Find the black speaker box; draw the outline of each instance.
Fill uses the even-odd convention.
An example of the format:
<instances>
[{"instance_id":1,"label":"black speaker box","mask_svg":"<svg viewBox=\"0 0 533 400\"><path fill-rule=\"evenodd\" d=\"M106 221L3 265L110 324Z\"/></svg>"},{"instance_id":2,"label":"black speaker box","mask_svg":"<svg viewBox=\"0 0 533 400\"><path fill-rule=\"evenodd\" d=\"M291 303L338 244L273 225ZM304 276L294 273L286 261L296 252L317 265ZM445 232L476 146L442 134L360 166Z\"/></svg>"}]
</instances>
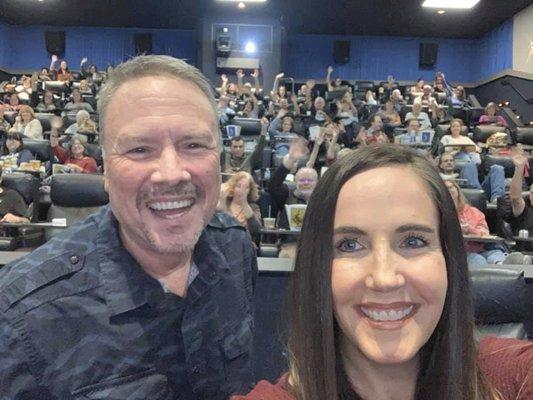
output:
<instances>
[{"instance_id":1,"label":"black speaker box","mask_svg":"<svg viewBox=\"0 0 533 400\"><path fill-rule=\"evenodd\" d=\"M435 65L437 61L438 48L438 44L434 43L420 43L419 60L419 65L425 67L431 67Z\"/></svg>"},{"instance_id":2,"label":"black speaker box","mask_svg":"<svg viewBox=\"0 0 533 400\"><path fill-rule=\"evenodd\" d=\"M45 38L46 48L48 53L57 55L64 54L65 50L65 31L45 31Z\"/></svg>"},{"instance_id":3,"label":"black speaker box","mask_svg":"<svg viewBox=\"0 0 533 400\"><path fill-rule=\"evenodd\" d=\"M350 59L350 41L342 40L335 40L333 47L333 56L335 63L342 64L347 63Z\"/></svg>"},{"instance_id":4,"label":"black speaker box","mask_svg":"<svg viewBox=\"0 0 533 400\"><path fill-rule=\"evenodd\" d=\"M139 33L141 34L136 34L134 35L134 39L135 55L147 54L151 54L152 52L152 34L150 33Z\"/></svg>"}]
</instances>

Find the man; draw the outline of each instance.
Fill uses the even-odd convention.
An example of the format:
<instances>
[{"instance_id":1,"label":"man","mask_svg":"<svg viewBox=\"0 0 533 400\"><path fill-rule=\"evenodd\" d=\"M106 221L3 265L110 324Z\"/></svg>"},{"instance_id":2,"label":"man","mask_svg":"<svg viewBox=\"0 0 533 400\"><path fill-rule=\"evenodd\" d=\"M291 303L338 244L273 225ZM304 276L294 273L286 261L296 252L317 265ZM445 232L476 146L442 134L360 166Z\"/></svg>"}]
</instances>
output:
<instances>
[{"instance_id":1,"label":"man","mask_svg":"<svg viewBox=\"0 0 533 400\"><path fill-rule=\"evenodd\" d=\"M420 123L417 118L413 118L406 121L406 127L407 131L405 134L399 135L399 140L401 144L407 144L422 143L422 136L420 132Z\"/></svg>"},{"instance_id":2,"label":"man","mask_svg":"<svg viewBox=\"0 0 533 400\"><path fill-rule=\"evenodd\" d=\"M455 172L456 168L453 155L448 152L441 155L439 163L439 168L442 179L461 179L466 180L467 185L470 187L484 190L485 193L490 202L496 202L497 198L501 197L505 195L505 174L504 167L496 164L490 166L488 173L481 184L479 180L477 165L470 162L461 164L461 166L458 173Z\"/></svg>"},{"instance_id":3,"label":"man","mask_svg":"<svg viewBox=\"0 0 533 400\"><path fill-rule=\"evenodd\" d=\"M235 173L240 171L244 171L251 173L253 170L261 168L262 156L263 150L267 143L266 137L268 130L268 120L264 117L261 121L261 133L257 144L253 152L248 155L245 154L245 144L244 139L240 136L233 137L230 141L229 152L223 150L222 157L222 170L226 173Z\"/></svg>"},{"instance_id":4,"label":"man","mask_svg":"<svg viewBox=\"0 0 533 400\"><path fill-rule=\"evenodd\" d=\"M527 157L519 150L515 150L512 158L515 168L510 187L510 193L512 212L512 217L510 221L513 233L517 234L519 230L526 229L524 230L533 231L533 185L530 186L529 190L529 194L525 201L522 195L522 190L525 171L529 171L529 165Z\"/></svg>"},{"instance_id":5,"label":"man","mask_svg":"<svg viewBox=\"0 0 533 400\"><path fill-rule=\"evenodd\" d=\"M236 222L220 214L213 216L220 190L220 145L216 110L210 85L199 71L179 60L166 56L141 56L133 59L116 68L100 92L99 108L106 171L105 187L109 195L109 205L50 241L27 257L0 270L0 398L50 399L54 398L131 399L226 399L233 393L245 393L252 383L250 358L252 317L251 300L256 259L249 235Z\"/></svg>"}]
</instances>

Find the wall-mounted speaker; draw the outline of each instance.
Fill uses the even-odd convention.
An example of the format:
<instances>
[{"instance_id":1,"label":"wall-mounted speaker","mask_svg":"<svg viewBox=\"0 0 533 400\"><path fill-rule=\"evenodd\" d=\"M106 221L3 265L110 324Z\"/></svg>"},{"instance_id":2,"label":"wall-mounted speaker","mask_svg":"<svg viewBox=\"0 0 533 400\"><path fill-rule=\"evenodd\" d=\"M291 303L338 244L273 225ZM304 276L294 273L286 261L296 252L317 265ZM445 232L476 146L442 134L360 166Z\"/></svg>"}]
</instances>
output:
<instances>
[{"instance_id":1,"label":"wall-mounted speaker","mask_svg":"<svg viewBox=\"0 0 533 400\"><path fill-rule=\"evenodd\" d=\"M342 40L335 40L333 44L333 56L335 63L339 64L343 64L347 63L350 59L350 41Z\"/></svg>"},{"instance_id":2,"label":"wall-mounted speaker","mask_svg":"<svg viewBox=\"0 0 533 400\"><path fill-rule=\"evenodd\" d=\"M65 31L45 31L45 40L46 48L48 53L57 55L64 54L65 50Z\"/></svg>"},{"instance_id":3,"label":"wall-mounted speaker","mask_svg":"<svg viewBox=\"0 0 533 400\"><path fill-rule=\"evenodd\" d=\"M438 44L434 43L420 43L419 58L419 65L422 67L431 67L435 65L437 61L438 49Z\"/></svg>"},{"instance_id":4,"label":"wall-mounted speaker","mask_svg":"<svg viewBox=\"0 0 533 400\"><path fill-rule=\"evenodd\" d=\"M134 34L134 41L135 55L150 54L152 53L152 33L140 33L138 34Z\"/></svg>"}]
</instances>

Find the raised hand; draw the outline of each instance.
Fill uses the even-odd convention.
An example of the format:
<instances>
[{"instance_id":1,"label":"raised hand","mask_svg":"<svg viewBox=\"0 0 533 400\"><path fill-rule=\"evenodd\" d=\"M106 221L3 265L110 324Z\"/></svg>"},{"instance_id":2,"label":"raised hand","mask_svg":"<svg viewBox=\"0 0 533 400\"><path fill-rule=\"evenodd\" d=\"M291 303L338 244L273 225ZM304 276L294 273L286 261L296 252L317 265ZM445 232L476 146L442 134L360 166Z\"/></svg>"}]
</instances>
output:
<instances>
[{"instance_id":1,"label":"raised hand","mask_svg":"<svg viewBox=\"0 0 533 400\"><path fill-rule=\"evenodd\" d=\"M295 164L302 158L308 154L307 141L303 138L299 137L291 141L288 156L290 164Z\"/></svg>"},{"instance_id":2,"label":"raised hand","mask_svg":"<svg viewBox=\"0 0 533 400\"><path fill-rule=\"evenodd\" d=\"M236 76L241 79L244 77L244 73L242 69L240 69L236 71Z\"/></svg>"},{"instance_id":3,"label":"raised hand","mask_svg":"<svg viewBox=\"0 0 533 400\"><path fill-rule=\"evenodd\" d=\"M328 66L327 72L329 73L327 74L331 74L333 71L333 67L332 66Z\"/></svg>"},{"instance_id":4,"label":"raised hand","mask_svg":"<svg viewBox=\"0 0 533 400\"><path fill-rule=\"evenodd\" d=\"M52 62L56 62L58 59L57 55L53 54L52 54L51 58Z\"/></svg>"},{"instance_id":5,"label":"raised hand","mask_svg":"<svg viewBox=\"0 0 533 400\"><path fill-rule=\"evenodd\" d=\"M221 79L223 83L227 83L228 82L228 78L226 74L222 74L221 77Z\"/></svg>"},{"instance_id":6,"label":"raised hand","mask_svg":"<svg viewBox=\"0 0 533 400\"><path fill-rule=\"evenodd\" d=\"M82 65L86 63L88 60L87 56L86 58L85 56L83 59L82 57L81 63Z\"/></svg>"},{"instance_id":7,"label":"raised hand","mask_svg":"<svg viewBox=\"0 0 533 400\"><path fill-rule=\"evenodd\" d=\"M259 71L258 69L254 69L253 73L250 74L250 76L252 76L254 78L258 78L259 76Z\"/></svg>"},{"instance_id":8,"label":"raised hand","mask_svg":"<svg viewBox=\"0 0 533 400\"><path fill-rule=\"evenodd\" d=\"M261 123L261 135L266 135L267 131L268 131L269 121L266 117L262 117L260 121Z\"/></svg>"},{"instance_id":9,"label":"raised hand","mask_svg":"<svg viewBox=\"0 0 533 400\"><path fill-rule=\"evenodd\" d=\"M277 74L275 78L279 80L280 79L284 77L284 73L282 72L278 74Z\"/></svg>"}]
</instances>

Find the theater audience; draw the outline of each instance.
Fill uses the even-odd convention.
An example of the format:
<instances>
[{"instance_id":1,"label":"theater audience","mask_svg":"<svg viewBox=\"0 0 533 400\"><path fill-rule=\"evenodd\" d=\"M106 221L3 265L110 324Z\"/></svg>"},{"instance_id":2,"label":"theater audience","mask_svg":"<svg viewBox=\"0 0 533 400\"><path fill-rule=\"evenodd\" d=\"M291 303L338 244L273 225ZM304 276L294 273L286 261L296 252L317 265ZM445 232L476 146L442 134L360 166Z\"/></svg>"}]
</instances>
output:
<instances>
[{"instance_id":1,"label":"theater audience","mask_svg":"<svg viewBox=\"0 0 533 400\"><path fill-rule=\"evenodd\" d=\"M451 121L450 128L450 133L443 136L440 140L446 151L451 151L456 161L460 159L464 161L473 160L476 164L480 164L479 149L475 143L467 136L462 135L461 132L464 125L461 119L456 118Z\"/></svg>"},{"instance_id":2,"label":"theater audience","mask_svg":"<svg viewBox=\"0 0 533 400\"><path fill-rule=\"evenodd\" d=\"M20 223L22 224L31 222L27 216L29 212L23 197L16 191L5 187L1 185L2 179L1 175L2 171L0 167L0 223Z\"/></svg>"},{"instance_id":3,"label":"theater audience","mask_svg":"<svg viewBox=\"0 0 533 400\"><path fill-rule=\"evenodd\" d=\"M522 195L522 191L524 182L524 175L530 171L528 159L520 148L513 149L512 158L514 166L514 172L510 186L510 195L512 211L512 217L509 222L510 222L513 232L516 235L518 231L524 229L530 232L533 232L533 184L528 189L528 196L524 199Z\"/></svg>"},{"instance_id":4,"label":"theater audience","mask_svg":"<svg viewBox=\"0 0 533 400\"><path fill-rule=\"evenodd\" d=\"M24 104L21 104L17 93L12 93L9 97L9 104L5 104L5 110L8 111L19 111L20 109Z\"/></svg>"},{"instance_id":5,"label":"theater audience","mask_svg":"<svg viewBox=\"0 0 533 400\"><path fill-rule=\"evenodd\" d=\"M463 235L469 235L483 237L489 235L489 228L484 214L478 209L470 205L461 191L457 183L451 180L446 180L445 183L449 191L456 208ZM467 241L465 245L465 249L467 253L467 261L469 266L477 266L487 264L501 264L504 260L506 256L505 251L505 247L494 244L483 245L483 243L472 241Z\"/></svg>"},{"instance_id":6,"label":"theater audience","mask_svg":"<svg viewBox=\"0 0 533 400\"><path fill-rule=\"evenodd\" d=\"M485 114L480 117L479 124L486 125L499 126L505 129L508 125L504 118L500 115L496 115L498 110L497 105L493 102L489 102L485 108Z\"/></svg>"},{"instance_id":7,"label":"theater audience","mask_svg":"<svg viewBox=\"0 0 533 400\"><path fill-rule=\"evenodd\" d=\"M431 103L436 101L436 100L433 96L433 91L431 86L429 85L424 85L422 95L417 98L423 106L429 106Z\"/></svg>"},{"instance_id":8,"label":"theater audience","mask_svg":"<svg viewBox=\"0 0 533 400\"><path fill-rule=\"evenodd\" d=\"M289 319L288 370L274 386L262 380L248 396L236 396L232 400L421 399L466 399L473 400L526 399L533 389L529 373L533 365L533 344L513 339L486 337L477 342L474 336L474 312L468 270L457 213L445 185L427 161L398 146L370 146L354 152L335 163L319 182L307 208L292 278Z\"/></svg>"},{"instance_id":9,"label":"theater audience","mask_svg":"<svg viewBox=\"0 0 533 400\"><path fill-rule=\"evenodd\" d=\"M254 93L250 93L250 94L245 103L242 111L240 111L236 114L238 115L245 118L258 118L259 114L259 106L257 98Z\"/></svg>"},{"instance_id":10,"label":"theater audience","mask_svg":"<svg viewBox=\"0 0 533 400\"><path fill-rule=\"evenodd\" d=\"M43 131L41 123L35 116L33 109L29 106L25 105L20 108L19 114L16 118L15 122L10 130L12 132L20 132L26 137L34 139L43 139Z\"/></svg>"},{"instance_id":11,"label":"theater audience","mask_svg":"<svg viewBox=\"0 0 533 400\"><path fill-rule=\"evenodd\" d=\"M244 171L250 173L256 169L261 168L262 152L267 143L266 137L268 130L268 120L264 117L261 121L261 132L255 148L251 154L247 155L245 154L244 139L238 135L230 140L229 152L225 150L222 152L221 161L222 171L226 173L235 173L240 171Z\"/></svg>"},{"instance_id":12,"label":"theater audience","mask_svg":"<svg viewBox=\"0 0 533 400\"><path fill-rule=\"evenodd\" d=\"M33 91L32 90L32 82L30 77L24 76L21 79L21 84L16 86L15 89L19 99L20 100L27 102L29 101Z\"/></svg>"},{"instance_id":13,"label":"theater audience","mask_svg":"<svg viewBox=\"0 0 533 400\"><path fill-rule=\"evenodd\" d=\"M236 114L235 110L230 106L230 98L225 95L221 95L217 102L217 111L220 125L223 126L227 125L230 121Z\"/></svg>"},{"instance_id":14,"label":"theater audience","mask_svg":"<svg viewBox=\"0 0 533 400\"><path fill-rule=\"evenodd\" d=\"M340 77L336 77L332 83L331 79L331 75L333 71L333 67L332 66L328 66L326 79L326 83L328 92L330 92L343 89L342 84L342 80Z\"/></svg>"},{"instance_id":15,"label":"theater audience","mask_svg":"<svg viewBox=\"0 0 533 400\"><path fill-rule=\"evenodd\" d=\"M68 127L65 131L66 134L77 134L75 133L84 134L97 134L97 129L96 124L91 118L90 114L85 110L79 110L76 115L76 122Z\"/></svg>"},{"instance_id":16,"label":"theater audience","mask_svg":"<svg viewBox=\"0 0 533 400\"><path fill-rule=\"evenodd\" d=\"M38 80L41 81L48 81L52 80L52 75L47 67L43 67L38 75Z\"/></svg>"},{"instance_id":17,"label":"theater audience","mask_svg":"<svg viewBox=\"0 0 533 400\"><path fill-rule=\"evenodd\" d=\"M386 100L384 109L379 113L384 125L394 128L398 127L402 125L401 118L394 106L394 102L391 100Z\"/></svg>"},{"instance_id":18,"label":"theater audience","mask_svg":"<svg viewBox=\"0 0 533 400\"><path fill-rule=\"evenodd\" d=\"M88 62L88 58L84 57L80 63L80 68L82 77L87 80L89 84L97 84L101 83L103 79L102 74L99 73L96 65L92 64L87 67Z\"/></svg>"},{"instance_id":19,"label":"theater audience","mask_svg":"<svg viewBox=\"0 0 533 400\"><path fill-rule=\"evenodd\" d=\"M90 113L94 113L94 109L89 103L85 102L79 89L76 88L72 90L71 96L71 100L64 106L64 111L67 113L72 112L76 112L83 109Z\"/></svg>"},{"instance_id":20,"label":"theater audience","mask_svg":"<svg viewBox=\"0 0 533 400\"><path fill-rule=\"evenodd\" d=\"M375 100L374 92L368 89L365 95L365 104L368 105L377 105L378 103L376 99Z\"/></svg>"},{"instance_id":21,"label":"theater audience","mask_svg":"<svg viewBox=\"0 0 533 400\"><path fill-rule=\"evenodd\" d=\"M24 162L28 162L34 158L33 154L28 150L23 148L23 142L22 135L18 132L9 132L6 136L4 145L2 147L2 154L0 159L4 159L7 157L16 157L17 166Z\"/></svg>"},{"instance_id":22,"label":"theater audience","mask_svg":"<svg viewBox=\"0 0 533 400\"><path fill-rule=\"evenodd\" d=\"M270 93L270 97L272 101L276 104L280 102L281 99L286 99L287 97L287 91L284 85L280 85L280 81L284 76L284 72L277 74L274 80L273 87L272 91Z\"/></svg>"},{"instance_id":23,"label":"theater audience","mask_svg":"<svg viewBox=\"0 0 533 400\"><path fill-rule=\"evenodd\" d=\"M41 112L43 113L56 111L59 107L54 98L54 95L52 91L48 90L46 90L43 95L42 100L35 108L37 112Z\"/></svg>"},{"instance_id":24,"label":"theater audience","mask_svg":"<svg viewBox=\"0 0 533 400\"><path fill-rule=\"evenodd\" d=\"M410 94L414 97L422 96L424 93L424 89L425 83L423 79L421 78L419 78L416 83L415 86L411 87L410 92Z\"/></svg>"},{"instance_id":25,"label":"theater audience","mask_svg":"<svg viewBox=\"0 0 533 400\"><path fill-rule=\"evenodd\" d=\"M8 132L11 127L10 123L6 120L5 119L4 115L5 111L8 107L5 105L0 104L0 131Z\"/></svg>"},{"instance_id":26,"label":"theater audience","mask_svg":"<svg viewBox=\"0 0 533 400\"><path fill-rule=\"evenodd\" d=\"M260 95L262 91L259 80L259 70L255 69L250 75L253 79L254 83L253 88L249 82L243 84L243 79L245 75L243 70L239 69L236 73L238 90L241 95L241 99L245 100L253 94L255 93L256 97Z\"/></svg>"},{"instance_id":27,"label":"theater audience","mask_svg":"<svg viewBox=\"0 0 533 400\"><path fill-rule=\"evenodd\" d=\"M232 176L228 181L222 184L219 203L217 209L225 212L231 215L239 221L239 223L247 229L251 236L253 241L258 245L260 240L260 232L262 225L262 220L259 206L256 203L259 197L259 191L257 185L250 174L244 171L239 171Z\"/></svg>"},{"instance_id":28,"label":"theater audience","mask_svg":"<svg viewBox=\"0 0 533 400\"><path fill-rule=\"evenodd\" d=\"M78 173L97 173L98 169L96 161L94 158L87 156L86 152L87 140L85 136L76 134L72 136L68 143L68 149L66 149L59 144L59 139L57 133L52 132L50 139L53 152L61 164L64 164L71 172Z\"/></svg>"},{"instance_id":29,"label":"theater audience","mask_svg":"<svg viewBox=\"0 0 533 400\"><path fill-rule=\"evenodd\" d=\"M420 123L420 128L423 130L431 129L432 127L431 122L427 113L422 110L422 103L419 101L414 101L412 111L407 113L405 117L406 122L412 119L417 119Z\"/></svg>"}]
</instances>

